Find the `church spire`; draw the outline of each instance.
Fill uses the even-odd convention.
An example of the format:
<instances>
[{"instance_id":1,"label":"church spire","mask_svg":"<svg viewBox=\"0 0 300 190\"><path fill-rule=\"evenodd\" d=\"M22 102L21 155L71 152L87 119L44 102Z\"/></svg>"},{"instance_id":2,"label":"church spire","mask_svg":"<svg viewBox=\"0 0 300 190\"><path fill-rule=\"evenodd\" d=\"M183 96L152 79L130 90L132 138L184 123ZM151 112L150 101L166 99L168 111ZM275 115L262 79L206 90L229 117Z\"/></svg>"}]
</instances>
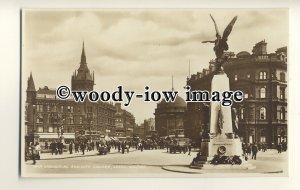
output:
<instances>
[{"instance_id":1,"label":"church spire","mask_svg":"<svg viewBox=\"0 0 300 190\"><path fill-rule=\"evenodd\" d=\"M81 60L81 64L86 64L86 58L84 46L84 40L83 42L82 49Z\"/></svg>"},{"instance_id":2,"label":"church spire","mask_svg":"<svg viewBox=\"0 0 300 190\"><path fill-rule=\"evenodd\" d=\"M93 90L94 82L94 76L90 71L87 65L86 58L84 43L84 41L83 40L82 47L82 51L80 65L76 73L76 70L71 79L72 90L85 90L89 91Z\"/></svg>"},{"instance_id":3,"label":"church spire","mask_svg":"<svg viewBox=\"0 0 300 190\"><path fill-rule=\"evenodd\" d=\"M31 72L27 82L27 91L36 91L35 88L34 80L33 79L32 74Z\"/></svg>"}]
</instances>

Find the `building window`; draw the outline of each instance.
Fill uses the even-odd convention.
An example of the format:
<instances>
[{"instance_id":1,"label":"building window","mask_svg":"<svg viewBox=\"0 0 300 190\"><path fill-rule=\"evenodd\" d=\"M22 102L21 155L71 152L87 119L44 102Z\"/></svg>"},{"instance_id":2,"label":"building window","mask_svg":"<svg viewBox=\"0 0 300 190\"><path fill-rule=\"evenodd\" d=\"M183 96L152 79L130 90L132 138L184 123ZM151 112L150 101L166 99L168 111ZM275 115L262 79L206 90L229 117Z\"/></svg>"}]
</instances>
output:
<instances>
[{"instance_id":1,"label":"building window","mask_svg":"<svg viewBox=\"0 0 300 190\"><path fill-rule=\"evenodd\" d=\"M267 78L267 72L263 71L264 72L259 72L259 79L262 80L266 80Z\"/></svg>"},{"instance_id":2,"label":"building window","mask_svg":"<svg viewBox=\"0 0 300 190\"><path fill-rule=\"evenodd\" d=\"M87 111L88 113L92 113L92 107L90 105L88 108L87 106Z\"/></svg>"},{"instance_id":3,"label":"building window","mask_svg":"<svg viewBox=\"0 0 300 190\"><path fill-rule=\"evenodd\" d=\"M79 124L82 124L82 117L79 117Z\"/></svg>"},{"instance_id":4,"label":"building window","mask_svg":"<svg viewBox=\"0 0 300 190\"><path fill-rule=\"evenodd\" d=\"M240 113L240 119L244 120L242 119L244 119L245 109L246 108L241 108Z\"/></svg>"},{"instance_id":5,"label":"building window","mask_svg":"<svg viewBox=\"0 0 300 190\"><path fill-rule=\"evenodd\" d=\"M238 79L238 75L234 75L234 80L237 81Z\"/></svg>"},{"instance_id":6,"label":"building window","mask_svg":"<svg viewBox=\"0 0 300 190\"><path fill-rule=\"evenodd\" d=\"M249 138L249 143L253 143L254 141L254 135L250 135Z\"/></svg>"},{"instance_id":7,"label":"building window","mask_svg":"<svg viewBox=\"0 0 300 190\"><path fill-rule=\"evenodd\" d=\"M38 126L37 130L40 134L41 133L43 132L43 127L42 126Z\"/></svg>"},{"instance_id":8,"label":"building window","mask_svg":"<svg viewBox=\"0 0 300 190\"><path fill-rule=\"evenodd\" d=\"M280 73L280 81L286 82L284 81L286 81L285 77L285 73L281 72L283 73Z\"/></svg>"},{"instance_id":9,"label":"building window","mask_svg":"<svg viewBox=\"0 0 300 190\"><path fill-rule=\"evenodd\" d=\"M57 112L57 106L55 104L53 107L53 111L56 112Z\"/></svg>"},{"instance_id":10,"label":"building window","mask_svg":"<svg viewBox=\"0 0 300 190\"><path fill-rule=\"evenodd\" d=\"M69 117L69 124L73 124L73 117L71 117L73 116Z\"/></svg>"},{"instance_id":11,"label":"building window","mask_svg":"<svg viewBox=\"0 0 300 190\"><path fill-rule=\"evenodd\" d=\"M47 112L50 112L51 110L50 105L47 105Z\"/></svg>"},{"instance_id":12,"label":"building window","mask_svg":"<svg viewBox=\"0 0 300 190\"><path fill-rule=\"evenodd\" d=\"M43 123L43 116L41 115L37 115L36 122L39 123Z\"/></svg>"},{"instance_id":13,"label":"building window","mask_svg":"<svg viewBox=\"0 0 300 190\"><path fill-rule=\"evenodd\" d=\"M260 110L260 118L261 120L265 120L266 118L266 108L265 107L261 107Z\"/></svg>"},{"instance_id":14,"label":"building window","mask_svg":"<svg viewBox=\"0 0 300 190\"><path fill-rule=\"evenodd\" d=\"M260 98L266 98L266 88L264 87L260 89Z\"/></svg>"},{"instance_id":15,"label":"building window","mask_svg":"<svg viewBox=\"0 0 300 190\"><path fill-rule=\"evenodd\" d=\"M64 112L64 106L62 104L60 107L60 112Z\"/></svg>"},{"instance_id":16,"label":"building window","mask_svg":"<svg viewBox=\"0 0 300 190\"><path fill-rule=\"evenodd\" d=\"M49 133L53 133L54 131L53 127L51 125L50 127L49 125L48 130Z\"/></svg>"},{"instance_id":17,"label":"building window","mask_svg":"<svg viewBox=\"0 0 300 190\"><path fill-rule=\"evenodd\" d=\"M77 109L79 114L80 112L81 114L81 107L78 107Z\"/></svg>"},{"instance_id":18,"label":"building window","mask_svg":"<svg viewBox=\"0 0 300 190\"><path fill-rule=\"evenodd\" d=\"M247 74L247 78L250 79L251 77L251 75L249 74Z\"/></svg>"},{"instance_id":19,"label":"building window","mask_svg":"<svg viewBox=\"0 0 300 190\"><path fill-rule=\"evenodd\" d=\"M280 99L283 100L285 99L285 88L280 88Z\"/></svg>"},{"instance_id":20,"label":"building window","mask_svg":"<svg viewBox=\"0 0 300 190\"><path fill-rule=\"evenodd\" d=\"M280 120L285 120L285 109L283 106L280 110Z\"/></svg>"},{"instance_id":21,"label":"building window","mask_svg":"<svg viewBox=\"0 0 300 190\"><path fill-rule=\"evenodd\" d=\"M73 106L68 106L67 108L68 112L73 113Z\"/></svg>"},{"instance_id":22,"label":"building window","mask_svg":"<svg viewBox=\"0 0 300 190\"><path fill-rule=\"evenodd\" d=\"M266 141L266 136L261 136L260 138L260 142L263 143L267 142Z\"/></svg>"},{"instance_id":23,"label":"building window","mask_svg":"<svg viewBox=\"0 0 300 190\"><path fill-rule=\"evenodd\" d=\"M39 112L43 112L43 105L37 105L37 111Z\"/></svg>"},{"instance_id":24,"label":"building window","mask_svg":"<svg viewBox=\"0 0 300 190\"><path fill-rule=\"evenodd\" d=\"M244 93L244 98L247 99L248 97L248 93Z\"/></svg>"}]
</instances>

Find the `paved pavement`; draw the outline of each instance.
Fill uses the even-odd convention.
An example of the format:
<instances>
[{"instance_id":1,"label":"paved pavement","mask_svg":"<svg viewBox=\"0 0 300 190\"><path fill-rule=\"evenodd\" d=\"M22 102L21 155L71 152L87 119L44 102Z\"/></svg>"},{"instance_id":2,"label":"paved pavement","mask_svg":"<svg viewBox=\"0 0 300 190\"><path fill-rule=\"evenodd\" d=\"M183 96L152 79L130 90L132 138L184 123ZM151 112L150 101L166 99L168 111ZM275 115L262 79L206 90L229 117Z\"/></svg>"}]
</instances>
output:
<instances>
[{"instance_id":1,"label":"paved pavement","mask_svg":"<svg viewBox=\"0 0 300 190\"><path fill-rule=\"evenodd\" d=\"M76 154L73 150L73 154L68 153L70 152L65 152L62 154L57 154L57 155L50 153L42 153L40 157L41 160L50 160L63 159L67 159L79 157L86 157L95 156L99 156L99 154L97 150L94 150L90 151L85 151L85 152L84 156L82 152L77 152ZM114 149L111 149L111 152L107 154L114 154L119 153L118 150ZM136 151L135 149L131 149L130 152Z\"/></svg>"},{"instance_id":2,"label":"paved pavement","mask_svg":"<svg viewBox=\"0 0 300 190\"><path fill-rule=\"evenodd\" d=\"M208 176L227 173L226 176L234 174L241 176L241 174L254 175L258 174L263 175L266 173L274 175L286 175L288 167L287 162L287 152L279 154L274 150L270 150L264 153L259 152L257 160L249 160L250 163L254 164L258 169L250 171L209 171L209 172L197 169L191 169L188 167L192 160L196 156L196 152L192 152L190 156L186 154L170 154L165 151L167 150L144 150L143 152L134 149L128 154L122 154L113 149L111 153L107 155L100 155L95 151L87 152L85 156L83 156L79 153L71 155L69 153L65 153L62 155L57 155L45 154L40 156L42 160L38 160L36 165L32 165L32 161L27 161L24 165L24 172L33 176L51 176L51 174L65 176L70 174L73 176L89 176L120 177L128 176L131 177L146 177L150 176L159 177L195 177Z\"/></svg>"}]
</instances>

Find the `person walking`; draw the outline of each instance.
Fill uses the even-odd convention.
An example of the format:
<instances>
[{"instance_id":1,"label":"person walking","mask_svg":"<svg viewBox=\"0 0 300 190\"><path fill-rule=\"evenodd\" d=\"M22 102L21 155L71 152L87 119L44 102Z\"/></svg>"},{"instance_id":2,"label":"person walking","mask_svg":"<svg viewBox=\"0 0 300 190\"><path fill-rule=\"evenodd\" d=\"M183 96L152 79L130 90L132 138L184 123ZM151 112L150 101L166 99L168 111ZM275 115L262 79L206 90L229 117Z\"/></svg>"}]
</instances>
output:
<instances>
[{"instance_id":1,"label":"person walking","mask_svg":"<svg viewBox=\"0 0 300 190\"><path fill-rule=\"evenodd\" d=\"M59 153L59 154L63 154L63 152L64 146L62 142L58 142L59 147L58 145Z\"/></svg>"},{"instance_id":2,"label":"person walking","mask_svg":"<svg viewBox=\"0 0 300 190\"><path fill-rule=\"evenodd\" d=\"M75 153L78 153L79 151L79 146L78 142L75 141L75 145L74 143L75 149Z\"/></svg>"},{"instance_id":3,"label":"person walking","mask_svg":"<svg viewBox=\"0 0 300 190\"><path fill-rule=\"evenodd\" d=\"M252 159L256 160L257 152L258 152L258 148L256 144L254 143L252 146Z\"/></svg>"},{"instance_id":4,"label":"person walking","mask_svg":"<svg viewBox=\"0 0 300 190\"><path fill-rule=\"evenodd\" d=\"M83 155L85 155L85 152L86 146L84 142L82 142L80 146L81 150Z\"/></svg>"},{"instance_id":5,"label":"person walking","mask_svg":"<svg viewBox=\"0 0 300 190\"><path fill-rule=\"evenodd\" d=\"M50 147L52 155L54 154L57 155L57 148L56 144L57 146L56 142L52 141L54 142L51 142Z\"/></svg>"},{"instance_id":6,"label":"person walking","mask_svg":"<svg viewBox=\"0 0 300 190\"><path fill-rule=\"evenodd\" d=\"M189 143L187 149L188 147L188 154L190 157L191 153L190 155L191 152L191 147L192 149L191 144L192 143Z\"/></svg>"},{"instance_id":7,"label":"person walking","mask_svg":"<svg viewBox=\"0 0 300 190\"><path fill-rule=\"evenodd\" d=\"M282 153L282 143L280 143L277 145L277 149L279 154Z\"/></svg>"},{"instance_id":8,"label":"person walking","mask_svg":"<svg viewBox=\"0 0 300 190\"><path fill-rule=\"evenodd\" d=\"M144 146L143 142L140 143L140 148L141 152L143 152Z\"/></svg>"},{"instance_id":9,"label":"person walking","mask_svg":"<svg viewBox=\"0 0 300 190\"><path fill-rule=\"evenodd\" d=\"M129 142L126 142L125 145L127 152L128 154L129 152L130 145Z\"/></svg>"},{"instance_id":10,"label":"person walking","mask_svg":"<svg viewBox=\"0 0 300 190\"><path fill-rule=\"evenodd\" d=\"M119 141L117 147L118 145L118 152L120 152L121 148L121 143Z\"/></svg>"},{"instance_id":11,"label":"person walking","mask_svg":"<svg viewBox=\"0 0 300 190\"><path fill-rule=\"evenodd\" d=\"M35 147L33 143L34 142L32 142L29 149L30 149L31 153L31 158L33 161L33 163L31 164L35 165L36 163L36 152Z\"/></svg>"},{"instance_id":12,"label":"person walking","mask_svg":"<svg viewBox=\"0 0 300 190\"><path fill-rule=\"evenodd\" d=\"M48 142L46 140L45 145L45 146L46 151L49 147L48 146Z\"/></svg>"},{"instance_id":13,"label":"person walking","mask_svg":"<svg viewBox=\"0 0 300 190\"><path fill-rule=\"evenodd\" d=\"M35 145L34 146L32 142L32 155L33 165L37 164L36 163L36 159L40 159L40 154L41 148L38 142L37 141Z\"/></svg>"},{"instance_id":14,"label":"person walking","mask_svg":"<svg viewBox=\"0 0 300 190\"><path fill-rule=\"evenodd\" d=\"M73 141L71 141L69 145L69 150L70 154L73 154Z\"/></svg>"},{"instance_id":15,"label":"person walking","mask_svg":"<svg viewBox=\"0 0 300 190\"><path fill-rule=\"evenodd\" d=\"M125 152L125 144L123 140L121 147L122 151L122 154L126 153Z\"/></svg>"}]
</instances>

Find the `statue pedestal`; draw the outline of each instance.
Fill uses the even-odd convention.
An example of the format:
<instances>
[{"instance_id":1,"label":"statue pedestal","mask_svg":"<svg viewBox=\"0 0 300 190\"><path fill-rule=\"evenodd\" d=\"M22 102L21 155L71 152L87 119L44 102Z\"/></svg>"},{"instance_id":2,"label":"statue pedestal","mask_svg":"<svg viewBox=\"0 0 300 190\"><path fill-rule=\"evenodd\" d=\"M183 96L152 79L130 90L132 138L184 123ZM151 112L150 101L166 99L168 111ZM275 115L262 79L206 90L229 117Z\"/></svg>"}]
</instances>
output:
<instances>
[{"instance_id":1,"label":"statue pedestal","mask_svg":"<svg viewBox=\"0 0 300 190\"><path fill-rule=\"evenodd\" d=\"M241 139L235 138L237 139L223 139L213 138L215 139L210 139L210 142L202 142L201 145L201 150L202 156L212 157L216 155L221 154L225 156L233 156L235 155L242 156L242 144L240 140Z\"/></svg>"},{"instance_id":2,"label":"statue pedestal","mask_svg":"<svg viewBox=\"0 0 300 190\"><path fill-rule=\"evenodd\" d=\"M246 161L242 155L242 143L239 138L231 139L214 138L209 140L211 141L209 142L201 142L201 154L200 158L197 162L190 166L191 168L195 168L211 170L238 170L255 169L256 167ZM215 165L210 162L215 158L213 157L217 155L222 156L226 156L230 157L237 156L241 159L241 164L236 164L235 165L229 164L219 164Z\"/></svg>"},{"instance_id":3,"label":"statue pedestal","mask_svg":"<svg viewBox=\"0 0 300 190\"><path fill-rule=\"evenodd\" d=\"M211 169L218 169L222 170L231 169L254 169L255 167L247 162L243 157L242 147L242 143L239 138L233 138L234 134L233 132L231 106L222 106L220 102L216 102L212 101L210 105L210 133L212 136L209 142L201 142L201 154L196 157L191 165L192 168ZM211 91L217 91L221 93L230 90L229 83L229 79L225 72L221 72L214 75L212 79L211 86Z\"/></svg>"}]
</instances>

